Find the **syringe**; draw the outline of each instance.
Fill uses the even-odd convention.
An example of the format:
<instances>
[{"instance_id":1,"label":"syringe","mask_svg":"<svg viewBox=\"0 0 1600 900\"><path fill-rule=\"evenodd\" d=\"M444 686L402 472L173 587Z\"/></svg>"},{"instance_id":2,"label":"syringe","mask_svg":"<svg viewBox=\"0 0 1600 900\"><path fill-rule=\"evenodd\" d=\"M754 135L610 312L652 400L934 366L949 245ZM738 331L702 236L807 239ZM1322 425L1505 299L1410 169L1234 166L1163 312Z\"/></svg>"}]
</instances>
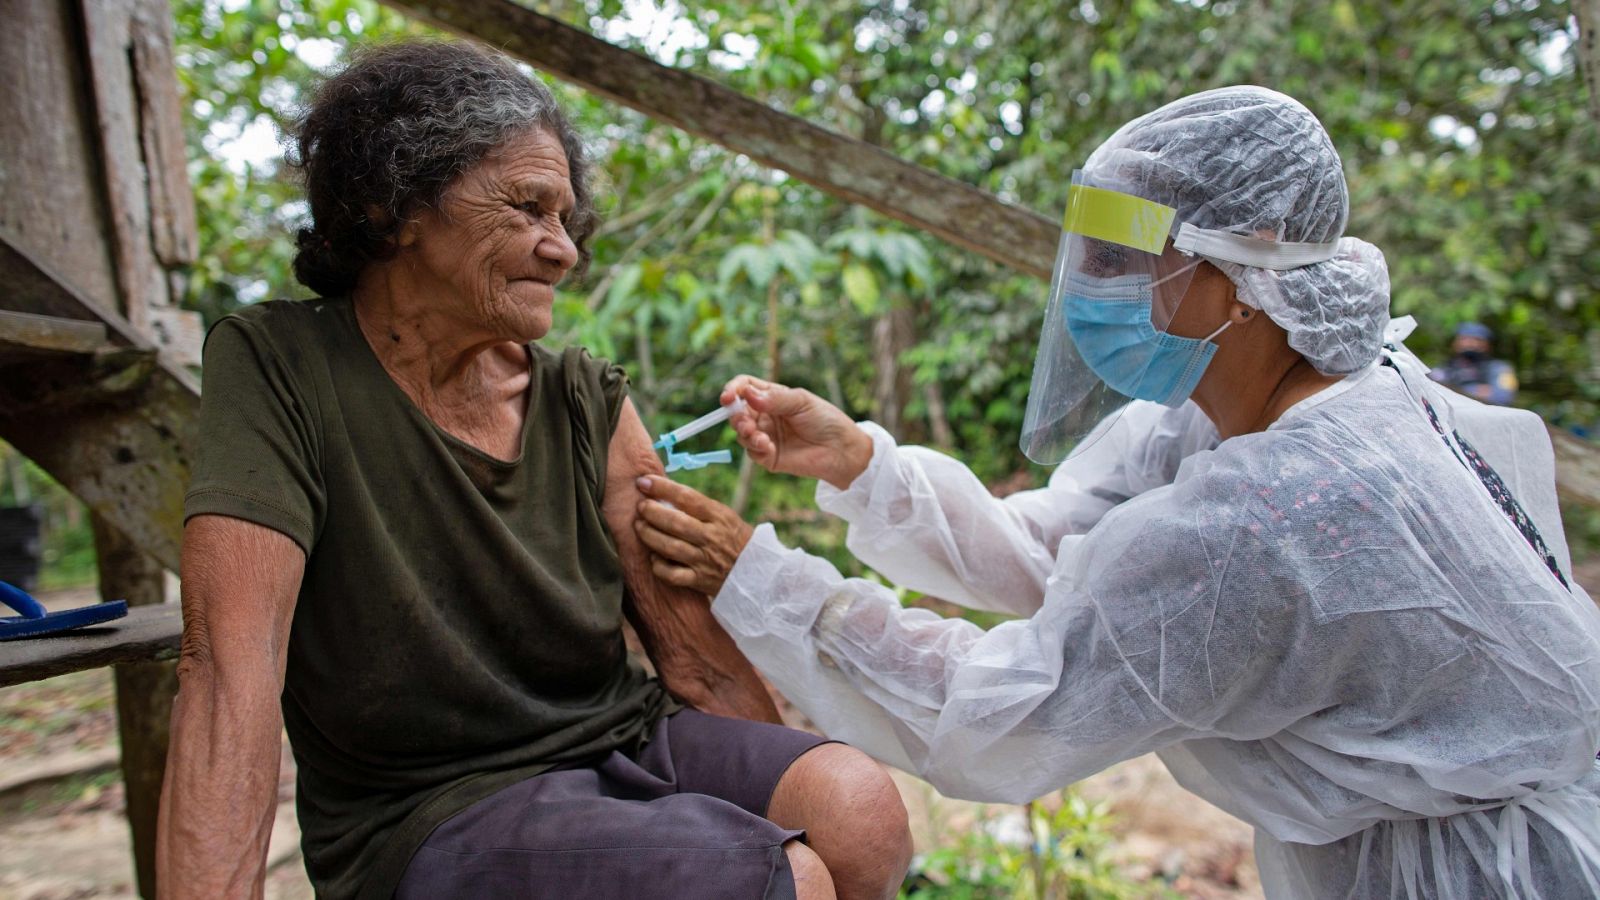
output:
<instances>
[{"instance_id":1,"label":"syringe","mask_svg":"<svg viewBox=\"0 0 1600 900\"><path fill-rule=\"evenodd\" d=\"M653 446L657 449L669 448L728 420L733 414L744 411L747 407L743 398L736 398L733 402L704 415L670 432L661 435Z\"/></svg>"}]
</instances>

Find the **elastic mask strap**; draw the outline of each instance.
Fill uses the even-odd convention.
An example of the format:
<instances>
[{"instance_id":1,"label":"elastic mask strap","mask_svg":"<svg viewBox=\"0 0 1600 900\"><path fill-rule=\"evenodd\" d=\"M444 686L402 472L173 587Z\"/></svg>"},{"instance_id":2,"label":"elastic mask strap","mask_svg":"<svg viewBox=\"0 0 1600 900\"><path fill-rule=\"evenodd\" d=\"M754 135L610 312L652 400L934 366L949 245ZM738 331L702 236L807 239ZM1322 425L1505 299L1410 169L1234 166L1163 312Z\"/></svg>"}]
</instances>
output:
<instances>
[{"instance_id":1,"label":"elastic mask strap","mask_svg":"<svg viewBox=\"0 0 1600 900\"><path fill-rule=\"evenodd\" d=\"M1196 259L1192 263L1188 263L1178 269L1151 282L1149 286L1152 290L1156 287L1164 283L1187 273L1191 272L1198 267L1203 260Z\"/></svg>"},{"instance_id":2,"label":"elastic mask strap","mask_svg":"<svg viewBox=\"0 0 1600 900\"><path fill-rule=\"evenodd\" d=\"M1284 242L1272 241L1221 231L1198 228L1187 222L1180 226L1172 246L1183 252L1253 267L1283 271L1325 261L1338 255L1338 241L1324 242Z\"/></svg>"},{"instance_id":3,"label":"elastic mask strap","mask_svg":"<svg viewBox=\"0 0 1600 900\"><path fill-rule=\"evenodd\" d=\"M1203 340L1206 342L1211 342L1219 335L1230 327L1233 323L1232 319L1228 319L1217 329L1205 338Z\"/></svg>"}]
</instances>

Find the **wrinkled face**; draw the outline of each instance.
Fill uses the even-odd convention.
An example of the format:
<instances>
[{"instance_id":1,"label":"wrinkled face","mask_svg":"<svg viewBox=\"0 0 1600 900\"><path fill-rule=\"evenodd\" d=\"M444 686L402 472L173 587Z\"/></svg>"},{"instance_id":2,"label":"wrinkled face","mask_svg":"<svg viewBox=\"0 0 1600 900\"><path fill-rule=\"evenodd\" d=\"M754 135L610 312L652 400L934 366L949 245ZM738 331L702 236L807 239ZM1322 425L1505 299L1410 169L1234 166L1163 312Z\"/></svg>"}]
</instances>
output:
<instances>
[{"instance_id":1,"label":"wrinkled face","mask_svg":"<svg viewBox=\"0 0 1600 900\"><path fill-rule=\"evenodd\" d=\"M402 254L408 256L421 282L436 290L441 311L458 320L469 333L482 333L489 338L525 342L541 338L550 330L555 287L577 261L577 250L565 227L575 202L566 154L559 140L546 129L534 129L506 141L445 189L437 209L423 210L402 236Z\"/></svg>"}]
</instances>

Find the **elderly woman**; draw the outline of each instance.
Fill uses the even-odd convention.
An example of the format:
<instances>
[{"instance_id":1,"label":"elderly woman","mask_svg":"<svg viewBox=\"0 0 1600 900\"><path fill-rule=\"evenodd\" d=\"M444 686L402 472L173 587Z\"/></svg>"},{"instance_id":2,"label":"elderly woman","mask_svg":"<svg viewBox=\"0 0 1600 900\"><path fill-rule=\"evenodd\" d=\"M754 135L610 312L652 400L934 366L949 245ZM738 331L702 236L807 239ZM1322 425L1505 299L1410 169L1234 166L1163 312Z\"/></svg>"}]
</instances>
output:
<instances>
[{"instance_id":1,"label":"elderly woman","mask_svg":"<svg viewBox=\"0 0 1600 900\"><path fill-rule=\"evenodd\" d=\"M298 809L306 865L320 897L805 898L892 896L909 856L903 807L885 772L859 752L772 724L777 716L762 686L699 596L655 581L633 531L637 477L662 471L618 369L575 348L554 352L536 343L551 329L555 286L584 260L595 220L582 144L546 89L503 58L460 43L409 43L369 52L319 90L296 138L314 223L301 234L295 274L321 299L260 304L221 320L208 336L200 443L187 504L183 556L185 632L158 851L163 897L259 897L277 796L281 728L286 727L298 767ZM661 680L631 663L621 633L625 613L637 629Z\"/></svg>"},{"instance_id":2,"label":"elderly woman","mask_svg":"<svg viewBox=\"0 0 1600 900\"><path fill-rule=\"evenodd\" d=\"M818 504L849 521L849 549L899 584L967 605L1026 617L988 629L901 606L885 586L849 578L685 488L654 477L646 490L678 508L647 502L641 532L663 578L716 595L713 611L752 659L824 729L961 797L1021 801L1152 750L1184 786L1254 825L1264 888L1272 898L1567 898L1600 895L1600 614L1571 576L1555 500L1551 448L1539 419L1434 389L1390 325L1387 271L1376 247L1342 236L1349 206L1340 161L1320 123L1293 99L1257 87L1192 95L1123 126L1075 173L1022 442L1034 460L1054 463L1076 448L1042 491L996 501L960 463L863 426L806 392L743 378L730 386L754 411L734 417L741 442L767 468L819 478Z\"/></svg>"}]
</instances>

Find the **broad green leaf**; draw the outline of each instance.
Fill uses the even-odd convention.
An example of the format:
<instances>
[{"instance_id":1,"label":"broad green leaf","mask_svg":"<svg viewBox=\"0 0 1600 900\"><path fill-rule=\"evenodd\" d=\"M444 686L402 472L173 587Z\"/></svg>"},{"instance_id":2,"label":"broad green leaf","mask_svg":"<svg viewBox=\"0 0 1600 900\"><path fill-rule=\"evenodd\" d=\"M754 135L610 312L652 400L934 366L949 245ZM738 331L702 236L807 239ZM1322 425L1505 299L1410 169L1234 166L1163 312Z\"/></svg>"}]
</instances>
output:
<instances>
[{"instance_id":1,"label":"broad green leaf","mask_svg":"<svg viewBox=\"0 0 1600 900\"><path fill-rule=\"evenodd\" d=\"M863 315L870 315L876 312L880 298L880 292L877 278L867 266L859 263L852 263L844 267L842 274L842 283L846 295Z\"/></svg>"}]
</instances>

